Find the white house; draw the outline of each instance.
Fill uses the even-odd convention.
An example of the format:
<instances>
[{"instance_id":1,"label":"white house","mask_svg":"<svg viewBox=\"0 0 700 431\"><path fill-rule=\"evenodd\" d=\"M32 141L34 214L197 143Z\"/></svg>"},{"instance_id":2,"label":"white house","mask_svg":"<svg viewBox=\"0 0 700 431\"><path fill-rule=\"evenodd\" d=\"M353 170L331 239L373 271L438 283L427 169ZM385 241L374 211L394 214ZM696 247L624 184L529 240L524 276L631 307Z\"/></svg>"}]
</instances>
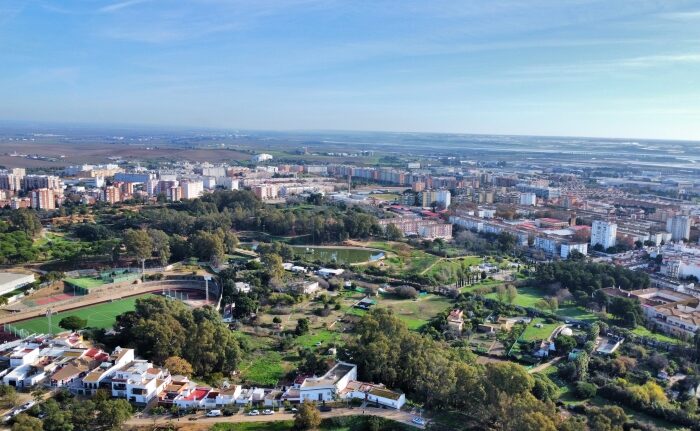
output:
<instances>
[{"instance_id":1,"label":"white house","mask_svg":"<svg viewBox=\"0 0 700 431\"><path fill-rule=\"evenodd\" d=\"M327 278L335 276L338 276L344 273L345 270L340 268L338 269L326 268L322 268L317 271L317 275Z\"/></svg>"},{"instance_id":2,"label":"white house","mask_svg":"<svg viewBox=\"0 0 700 431\"><path fill-rule=\"evenodd\" d=\"M299 389L301 402L307 401L331 401L337 395L346 388L349 382L357 379L357 367L353 364L342 362L337 362L330 370L320 377L305 378Z\"/></svg>"},{"instance_id":3,"label":"white house","mask_svg":"<svg viewBox=\"0 0 700 431\"><path fill-rule=\"evenodd\" d=\"M35 281L34 274L24 274L5 272L0 272L0 295L7 293L31 283Z\"/></svg>"},{"instance_id":4,"label":"white house","mask_svg":"<svg viewBox=\"0 0 700 431\"><path fill-rule=\"evenodd\" d=\"M135 360L129 366L124 369L117 371L112 379L112 396L124 398L136 404L146 404L163 391L171 380L171 377L167 371L159 368L155 368L152 363L142 360Z\"/></svg>"}]
</instances>

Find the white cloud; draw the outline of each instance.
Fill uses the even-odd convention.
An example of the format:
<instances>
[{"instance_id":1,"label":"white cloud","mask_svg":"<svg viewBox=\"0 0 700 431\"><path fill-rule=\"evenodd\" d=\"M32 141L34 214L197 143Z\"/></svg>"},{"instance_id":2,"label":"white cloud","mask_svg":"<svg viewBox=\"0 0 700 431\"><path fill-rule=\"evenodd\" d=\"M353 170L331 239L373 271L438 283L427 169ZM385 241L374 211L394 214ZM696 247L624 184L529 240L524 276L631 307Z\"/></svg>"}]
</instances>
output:
<instances>
[{"instance_id":1,"label":"white cloud","mask_svg":"<svg viewBox=\"0 0 700 431\"><path fill-rule=\"evenodd\" d=\"M151 0L126 0L117 2L103 7L99 9L100 12L107 13L117 12L117 11L146 2Z\"/></svg>"}]
</instances>

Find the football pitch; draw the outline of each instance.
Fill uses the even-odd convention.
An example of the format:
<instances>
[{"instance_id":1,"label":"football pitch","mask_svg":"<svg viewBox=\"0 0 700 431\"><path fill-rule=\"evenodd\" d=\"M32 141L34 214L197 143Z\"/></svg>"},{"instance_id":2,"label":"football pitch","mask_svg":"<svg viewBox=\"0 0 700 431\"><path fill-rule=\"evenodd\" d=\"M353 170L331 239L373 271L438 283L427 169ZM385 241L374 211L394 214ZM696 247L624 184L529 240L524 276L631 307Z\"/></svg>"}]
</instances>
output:
<instances>
[{"instance_id":1,"label":"football pitch","mask_svg":"<svg viewBox=\"0 0 700 431\"><path fill-rule=\"evenodd\" d=\"M152 296L151 293L114 301L56 313L52 315L52 333L56 333L66 331L57 325L63 317L76 316L87 320L87 326L94 328L111 328L117 316L125 312L133 310L137 299ZM48 317L39 317L33 319L6 325L18 330L24 330L30 333L48 333Z\"/></svg>"}]
</instances>

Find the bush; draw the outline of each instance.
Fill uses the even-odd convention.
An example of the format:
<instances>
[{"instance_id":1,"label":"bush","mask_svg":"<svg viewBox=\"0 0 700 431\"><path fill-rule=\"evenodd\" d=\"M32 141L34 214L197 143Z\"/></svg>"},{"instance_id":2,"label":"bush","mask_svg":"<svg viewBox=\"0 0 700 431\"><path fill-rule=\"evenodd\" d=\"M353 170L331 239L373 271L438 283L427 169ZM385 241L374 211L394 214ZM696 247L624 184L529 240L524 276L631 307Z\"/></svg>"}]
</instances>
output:
<instances>
[{"instance_id":1,"label":"bush","mask_svg":"<svg viewBox=\"0 0 700 431\"><path fill-rule=\"evenodd\" d=\"M416 298L418 297L418 293L416 289L411 286L400 286L395 289L395 294L398 296L402 298L411 299Z\"/></svg>"},{"instance_id":2,"label":"bush","mask_svg":"<svg viewBox=\"0 0 700 431\"><path fill-rule=\"evenodd\" d=\"M591 383L585 382L578 382L575 388L577 396L582 399L588 399L592 398L596 395L597 391L597 386Z\"/></svg>"}]
</instances>

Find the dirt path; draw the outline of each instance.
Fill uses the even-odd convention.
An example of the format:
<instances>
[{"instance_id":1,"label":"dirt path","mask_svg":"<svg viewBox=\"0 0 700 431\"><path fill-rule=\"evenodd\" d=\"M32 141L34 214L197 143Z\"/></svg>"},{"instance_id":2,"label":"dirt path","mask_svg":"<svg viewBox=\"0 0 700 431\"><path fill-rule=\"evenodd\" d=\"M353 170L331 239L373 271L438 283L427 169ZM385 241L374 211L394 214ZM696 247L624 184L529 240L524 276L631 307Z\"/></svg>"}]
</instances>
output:
<instances>
[{"instance_id":1,"label":"dirt path","mask_svg":"<svg viewBox=\"0 0 700 431\"><path fill-rule=\"evenodd\" d=\"M209 418L201 414L195 416L191 415L180 418L179 421L168 416L151 418L133 418L126 422L126 426L133 428L138 427L169 424L175 424L192 429L205 430L215 423L226 423L263 422L284 421L293 420L293 415L285 412L276 412L272 415L249 416L241 413L228 417L223 417ZM344 416L362 415L364 414L378 416L396 421L420 429L425 428L412 423L413 415L407 412L399 410L389 409L365 408L366 409L356 408L352 409L346 408L338 408L328 412L322 412L321 417L326 418ZM191 420L192 417L196 417L196 420Z\"/></svg>"}]
</instances>

